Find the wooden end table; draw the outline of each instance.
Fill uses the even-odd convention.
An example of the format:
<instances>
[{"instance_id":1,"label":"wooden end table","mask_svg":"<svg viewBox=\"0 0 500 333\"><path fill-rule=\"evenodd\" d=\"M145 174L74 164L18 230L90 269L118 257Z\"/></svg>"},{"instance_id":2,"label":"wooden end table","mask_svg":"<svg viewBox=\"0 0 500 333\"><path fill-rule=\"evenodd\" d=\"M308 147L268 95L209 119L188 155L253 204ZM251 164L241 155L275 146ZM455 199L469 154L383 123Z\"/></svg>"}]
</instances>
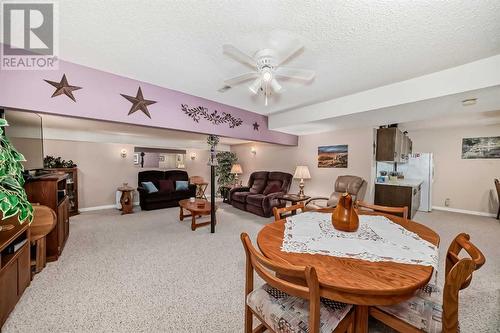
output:
<instances>
[{"instance_id":1,"label":"wooden end table","mask_svg":"<svg viewBox=\"0 0 500 333\"><path fill-rule=\"evenodd\" d=\"M118 189L117 190L122 192L120 200L121 206L122 215L126 214L130 214L133 213L133 204L132 193L135 189L132 187L124 185L125 186L118 187Z\"/></svg>"},{"instance_id":2,"label":"wooden end table","mask_svg":"<svg viewBox=\"0 0 500 333\"><path fill-rule=\"evenodd\" d=\"M277 198L278 200L283 201L287 201L291 203L290 205L294 205L300 202L306 201L307 200L311 198L310 196L304 196L302 197L296 194L284 194L286 195L278 196ZM290 214L294 215L296 214L296 210L292 210Z\"/></svg>"},{"instance_id":3,"label":"wooden end table","mask_svg":"<svg viewBox=\"0 0 500 333\"><path fill-rule=\"evenodd\" d=\"M32 245L35 245L35 261L31 263L35 268L35 273L39 273L46 265L46 236L53 230L56 225L57 217L54 211L50 208L46 206L34 204L33 206L34 210L34 219L30 226L30 241Z\"/></svg>"},{"instance_id":4,"label":"wooden end table","mask_svg":"<svg viewBox=\"0 0 500 333\"><path fill-rule=\"evenodd\" d=\"M180 209L179 218L182 223L185 217L191 217L191 230L195 230L199 227L208 225L212 222L210 221L200 223L196 223L196 217L200 217L204 216L211 215L211 204L209 201L202 199L197 199L193 202L190 201L190 199L186 199L179 201L179 205ZM190 211L190 214L184 214L184 210Z\"/></svg>"}]
</instances>

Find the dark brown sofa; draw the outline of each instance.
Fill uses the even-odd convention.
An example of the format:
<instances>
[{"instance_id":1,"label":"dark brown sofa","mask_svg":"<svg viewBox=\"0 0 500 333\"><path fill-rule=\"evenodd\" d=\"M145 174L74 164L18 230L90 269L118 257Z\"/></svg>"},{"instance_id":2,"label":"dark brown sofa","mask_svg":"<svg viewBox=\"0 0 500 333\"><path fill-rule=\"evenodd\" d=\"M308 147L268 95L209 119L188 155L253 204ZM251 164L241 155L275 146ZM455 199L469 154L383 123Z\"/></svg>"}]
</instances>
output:
<instances>
[{"instance_id":1,"label":"dark brown sofa","mask_svg":"<svg viewBox=\"0 0 500 333\"><path fill-rule=\"evenodd\" d=\"M175 191L175 181L190 181L187 172L182 170L170 170L166 171L150 170L148 171L143 171L138 173L138 189L140 200L140 206L142 210L151 210L172 207L177 207L180 200L195 197L196 187L195 185L189 184L188 190ZM160 180L168 180L172 180L173 185L173 189L169 191L162 191L160 187ZM153 183L159 191L154 193L148 193L142 186L142 182L147 182L149 181Z\"/></svg>"},{"instance_id":2,"label":"dark brown sofa","mask_svg":"<svg viewBox=\"0 0 500 333\"><path fill-rule=\"evenodd\" d=\"M235 188L232 189L229 194L230 202L236 208L256 214L265 217L270 217L273 213L273 207L284 207L286 203L277 199L278 196L287 194L290 188L293 176L290 173L278 172L259 171L251 174L249 179L248 186Z\"/></svg>"}]
</instances>

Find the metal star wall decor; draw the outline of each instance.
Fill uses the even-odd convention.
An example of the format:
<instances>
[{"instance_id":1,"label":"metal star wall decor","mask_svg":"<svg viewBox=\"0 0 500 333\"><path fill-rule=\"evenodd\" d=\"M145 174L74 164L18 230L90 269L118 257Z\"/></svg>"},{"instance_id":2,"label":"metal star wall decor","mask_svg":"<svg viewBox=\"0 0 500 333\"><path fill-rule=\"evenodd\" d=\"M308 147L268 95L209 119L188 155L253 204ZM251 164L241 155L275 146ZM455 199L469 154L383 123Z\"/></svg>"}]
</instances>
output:
<instances>
[{"instance_id":1,"label":"metal star wall decor","mask_svg":"<svg viewBox=\"0 0 500 333\"><path fill-rule=\"evenodd\" d=\"M259 131L259 127L260 125L256 122L253 123L253 128L255 131Z\"/></svg>"},{"instance_id":2,"label":"metal star wall decor","mask_svg":"<svg viewBox=\"0 0 500 333\"><path fill-rule=\"evenodd\" d=\"M53 93L52 98L63 94L65 95L75 102L76 102L76 100L72 92L76 90L83 89L80 87L69 85L65 74L63 74L63 76L60 82L58 82L47 80L43 80L45 81L56 88L55 92Z\"/></svg>"},{"instance_id":3,"label":"metal star wall decor","mask_svg":"<svg viewBox=\"0 0 500 333\"><path fill-rule=\"evenodd\" d=\"M151 119L151 116L147 107L149 105L155 104L157 102L155 101L149 100L145 100L140 86L135 97L122 94L119 94L132 103L133 104L128 114L129 115L130 115L135 112L140 110L141 111L147 116Z\"/></svg>"}]
</instances>

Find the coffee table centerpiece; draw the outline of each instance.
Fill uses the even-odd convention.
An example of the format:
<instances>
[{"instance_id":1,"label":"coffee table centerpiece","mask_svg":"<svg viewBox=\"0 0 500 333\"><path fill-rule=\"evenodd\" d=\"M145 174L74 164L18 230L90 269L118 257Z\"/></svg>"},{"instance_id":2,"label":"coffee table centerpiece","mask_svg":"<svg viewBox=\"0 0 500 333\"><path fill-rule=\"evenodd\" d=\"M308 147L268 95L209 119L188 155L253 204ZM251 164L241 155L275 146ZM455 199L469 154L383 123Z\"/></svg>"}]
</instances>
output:
<instances>
[{"instance_id":1,"label":"coffee table centerpiece","mask_svg":"<svg viewBox=\"0 0 500 333\"><path fill-rule=\"evenodd\" d=\"M183 221L185 217L191 217L191 230L196 230L196 228L210 224L211 222L210 220L206 222L196 223L196 218L204 216L211 215L211 203L205 199L201 199L195 198L197 199L189 198L191 199L186 199L179 201L179 205L180 209L179 217L180 221ZM183 210L187 210L190 214L185 214Z\"/></svg>"}]
</instances>

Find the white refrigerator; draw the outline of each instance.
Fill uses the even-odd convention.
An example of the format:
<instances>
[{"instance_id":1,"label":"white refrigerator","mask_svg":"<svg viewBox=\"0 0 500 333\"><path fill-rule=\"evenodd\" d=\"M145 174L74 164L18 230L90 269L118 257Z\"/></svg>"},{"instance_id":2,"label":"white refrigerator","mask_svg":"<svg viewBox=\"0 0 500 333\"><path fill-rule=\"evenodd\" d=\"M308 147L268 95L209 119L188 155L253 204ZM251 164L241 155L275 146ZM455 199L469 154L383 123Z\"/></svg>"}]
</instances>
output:
<instances>
[{"instance_id":1,"label":"white refrigerator","mask_svg":"<svg viewBox=\"0 0 500 333\"><path fill-rule=\"evenodd\" d=\"M405 178L412 179L419 179L423 180L423 184L421 186L421 198L419 210L429 212L432 210L432 187L434 179L434 165L432 153L415 153L411 154L407 163L402 164L398 164L398 171L403 172Z\"/></svg>"}]
</instances>

